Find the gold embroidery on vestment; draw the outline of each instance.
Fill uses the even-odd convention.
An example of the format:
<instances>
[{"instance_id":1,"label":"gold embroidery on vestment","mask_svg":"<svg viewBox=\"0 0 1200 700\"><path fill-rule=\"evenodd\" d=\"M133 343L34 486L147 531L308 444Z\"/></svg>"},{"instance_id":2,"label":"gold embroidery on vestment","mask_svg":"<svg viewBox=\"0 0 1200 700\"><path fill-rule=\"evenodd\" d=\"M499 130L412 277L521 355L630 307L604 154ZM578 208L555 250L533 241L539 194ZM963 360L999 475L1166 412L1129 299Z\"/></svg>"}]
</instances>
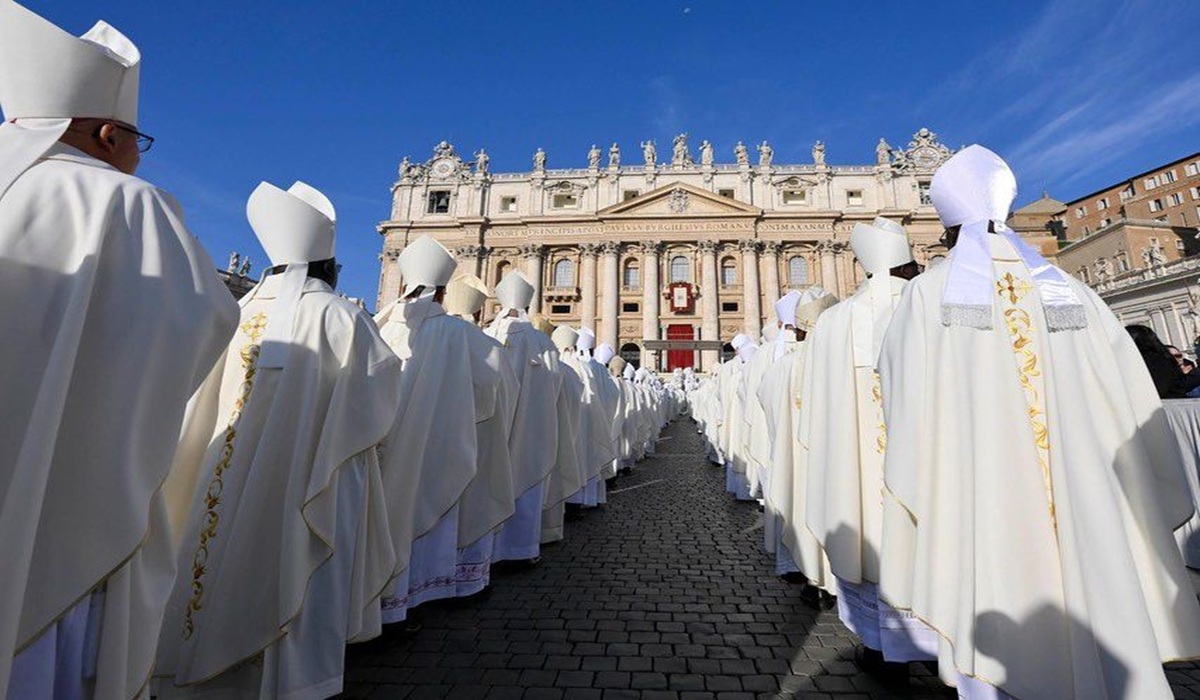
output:
<instances>
[{"instance_id":1,"label":"gold embroidery on vestment","mask_svg":"<svg viewBox=\"0 0 1200 700\"><path fill-rule=\"evenodd\" d=\"M886 425L882 417L882 395L881 378L877 371L872 371L872 377L873 381L871 393L873 403L879 419L877 426L876 448L878 454L884 454L886 450L887 438Z\"/></svg>"},{"instance_id":2,"label":"gold embroidery on vestment","mask_svg":"<svg viewBox=\"0 0 1200 700\"><path fill-rule=\"evenodd\" d=\"M1015 305L1033 288L1028 282L1007 272L996 283L999 296L1009 301L1013 306L1004 310L1004 318L1012 343L1012 349L1016 356L1019 382L1027 400L1027 416L1033 435L1044 485L1052 526L1057 530L1053 485L1048 458L1049 448L1048 428L1041 405L1041 397L1036 380L1042 376L1038 357L1035 351L1033 325L1029 313Z\"/></svg>"},{"instance_id":3,"label":"gold embroidery on vestment","mask_svg":"<svg viewBox=\"0 0 1200 700\"><path fill-rule=\"evenodd\" d=\"M236 429L241 413L249 399L257 369L256 363L260 352L260 340L267 323L266 313L260 312L240 326L240 330L250 341L238 351L244 372L242 384L224 433L218 459L204 497L205 507L196 551L193 556L192 569L192 595L185 609L182 637L186 640L191 638L195 630L194 613L202 608L204 589L202 580L207 570L208 548L209 542L217 537L217 528L220 518L217 508L220 504L224 486L223 477L231 462L237 433Z\"/></svg>"}]
</instances>

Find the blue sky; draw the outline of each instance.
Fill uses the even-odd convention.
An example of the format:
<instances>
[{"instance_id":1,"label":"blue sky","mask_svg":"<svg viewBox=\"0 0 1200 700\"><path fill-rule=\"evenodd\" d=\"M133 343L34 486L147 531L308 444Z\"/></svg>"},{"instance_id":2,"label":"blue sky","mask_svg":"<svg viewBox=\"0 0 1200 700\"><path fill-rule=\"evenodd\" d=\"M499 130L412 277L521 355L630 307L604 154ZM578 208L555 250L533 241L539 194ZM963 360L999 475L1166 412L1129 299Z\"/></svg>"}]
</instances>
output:
<instances>
[{"instance_id":1,"label":"blue sky","mask_svg":"<svg viewBox=\"0 0 1200 700\"><path fill-rule=\"evenodd\" d=\"M639 141L655 138L663 149L680 130L715 143L718 161L730 162L735 141L771 141L778 162L808 162L812 142L822 139L831 164L871 163L878 137L902 147L916 129L927 125L952 147L979 141L1007 157L1017 173L1023 204L1046 190L1067 200L1200 148L1200 2L1079 0L1052 2L717 2L689 0L519 2L213 1L190 3L137 0L25 0L26 5L76 34L102 17L130 36L143 51L141 127L159 139L139 173L182 200L191 226L220 265L232 249L249 253L259 269L265 258L244 218L244 200L261 179L285 186L300 178L328 193L338 210L342 290L374 302L381 242L374 225L387 216L397 163L406 154L423 161L440 139L450 139L464 156L486 147L493 171L528 170L536 147L546 148L550 167L583 167L589 146L619 141L626 159L635 158Z\"/></svg>"}]
</instances>

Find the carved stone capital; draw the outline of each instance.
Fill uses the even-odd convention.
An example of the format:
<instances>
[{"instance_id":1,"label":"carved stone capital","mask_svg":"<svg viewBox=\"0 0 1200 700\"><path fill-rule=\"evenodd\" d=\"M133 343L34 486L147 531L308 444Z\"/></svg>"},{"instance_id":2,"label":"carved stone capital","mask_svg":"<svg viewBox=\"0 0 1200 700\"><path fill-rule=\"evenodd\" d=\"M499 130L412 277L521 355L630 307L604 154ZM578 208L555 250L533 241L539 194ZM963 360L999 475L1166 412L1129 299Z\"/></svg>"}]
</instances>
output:
<instances>
[{"instance_id":1,"label":"carved stone capital","mask_svg":"<svg viewBox=\"0 0 1200 700\"><path fill-rule=\"evenodd\" d=\"M456 258L467 260L474 260L480 258L484 253L486 249L482 246L478 245L465 245L454 248L453 252Z\"/></svg>"},{"instance_id":2,"label":"carved stone capital","mask_svg":"<svg viewBox=\"0 0 1200 700\"><path fill-rule=\"evenodd\" d=\"M660 241L649 240L645 241L638 242L638 250L644 254L649 255L658 255L662 248L662 244Z\"/></svg>"},{"instance_id":3,"label":"carved stone capital","mask_svg":"<svg viewBox=\"0 0 1200 700\"><path fill-rule=\"evenodd\" d=\"M761 242L757 240L748 239L746 240L741 240L737 242L737 248L744 254L757 254L761 247Z\"/></svg>"},{"instance_id":4,"label":"carved stone capital","mask_svg":"<svg viewBox=\"0 0 1200 700\"><path fill-rule=\"evenodd\" d=\"M614 241L607 241L599 244L599 253L606 256L616 256L620 254L621 250L621 243Z\"/></svg>"},{"instance_id":5,"label":"carved stone capital","mask_svg":"<svg viewBox=\"0 0 1200 700\"><path fill-rule=\"evenodd\" d=\"M778 256L783 249L783 245L781 242L773 241L768 241L763 243L763 253L772 256Z\"/></svg>"},{"instance_id":6,"label":"carved stone capital","mask_svg":"<svg viewBox=\"0 0 1200 700\"><path fill-rule=\"evenodd\" d=\"M840 254L846 250L847 246L845 242L831 241L828 240L817 243L815 248L817 252L823 255L827 254L832 255L836 255Z\"/></svg>"},{"instance_id":7,"label":"carved stone capital","mask_svg":"<svg viewBox=\"0 0 1200 700\"><path fill-rule=\"evenodd\" d=\"M385 259L389 262L395 262L398 258L401 251L396 249L385 249L381 255L381 259Z\"/></svg>"},{"instance_id":8,"label":"carved stone capital","mask_svg":"<svg viewBox=\"0 0 1200 700\"><path fill-rule=\"evenodd\" d=\"M581 256L588 257L597 257L602 252L600 244L588 242L580 244L579 248Z\"/></svg>"},{"instance_id":9,"label":"carved stone capital","mask_svg":"<svg viewBox=\"0 0 1200 700\"><path fill-rule=\"evenodd\" d=\"M542 259L545 255L545 246L540 244L525 244L518 247L518 253L522 259Z\"/></svg>"},{"instance_id":10,"label":"carved stone capital","mask_svg":"<svg viewBox=\"0 0 1200 700\"><path fill-rule=\"evenodd\" d=\"M715 255L718 250L718 242L711 240L699 240L696 245L698 252L706 255L710 254Z\"/></svg>"}]
</instances>

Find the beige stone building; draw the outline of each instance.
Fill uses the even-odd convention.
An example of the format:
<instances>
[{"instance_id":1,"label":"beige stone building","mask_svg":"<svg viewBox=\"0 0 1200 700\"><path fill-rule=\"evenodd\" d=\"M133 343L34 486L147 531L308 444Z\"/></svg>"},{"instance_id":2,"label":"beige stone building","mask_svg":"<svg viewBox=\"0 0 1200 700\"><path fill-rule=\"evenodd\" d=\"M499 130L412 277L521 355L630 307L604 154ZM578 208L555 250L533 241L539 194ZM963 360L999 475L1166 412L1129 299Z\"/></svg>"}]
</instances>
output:
<instances>
[{"instance_id":1,"label":"beige stone building","mask_svg":"<svg viewBox=\"0 0 1200 700\"><path fill-rule=\"evenodd\" d=\"M392 214L377 227L383 238L378 305L394 301L402 285L395 258L409 241L428 233L456 253L461 269L477 274L493 287L510 270L521 269L537 287L533 307L555 323L589 327L627 358L662 371L690 365L707 372L717 365L720 346L742 331L757 338L778 296L817 284L844 296L853 292L863 275L846 243L854 224L882 215L904 223L910 233L918 262L926 263L946 252L937 244L943 230L926 194L933 172L952 153L928 129L919 130L904 149L893 149L881 138L872 165L829 165L822 142L814 145L810 164L778 164L768 143L748 147L738 142L731 163L718 163L712 145L704 140L694 154L687 135L679 135L661 157L654 142L641 143L632 158L615 143L605 150L593 145L582 168L550 169L546 152L537 149L531 172L491 173L485 151L465 161L448 142L438 144L430 158L417 164L405 157L392 190ZM497 312L490 303L484 320Z\"/></svg>"},{"instance_id":2,"label":"beige stone building","mask_svg":"<svg viewBox=\"0 0 1200 700\"><path fill-rule=\"evenodd\" d=\"M1066 203L1060 218L1068 241L1078 240L1099 233L1123 221L1152 222L1195 228L1200 220L1200 151L1135 176Z\"/></svg>"}]
</instances>

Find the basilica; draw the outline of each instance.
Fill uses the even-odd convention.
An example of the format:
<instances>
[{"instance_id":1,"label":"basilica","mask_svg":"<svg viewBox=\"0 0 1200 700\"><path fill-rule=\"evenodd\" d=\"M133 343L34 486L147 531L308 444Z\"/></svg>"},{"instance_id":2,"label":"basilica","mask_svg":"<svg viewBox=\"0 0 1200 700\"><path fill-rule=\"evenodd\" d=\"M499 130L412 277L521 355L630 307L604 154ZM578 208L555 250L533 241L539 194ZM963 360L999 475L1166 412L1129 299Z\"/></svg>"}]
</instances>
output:
<instances>
[{"instance_id":1,"label":"basilica","mask_svg":"<svg viewBox=\"0 0 1200 700\"><path fill-rule=\"evenodd\" d=\"M409 242L428 233L456 253L461 271L473 272L493 287L510 270L521 269L537 288L531 311L542 312L552 323L589 327L631 363L664 371L687 366L703 372L714 369L732 336L742 331L756 337L772 315L771 304L786 291L820 285L842 297L852 293L864 275L846 244L853 225L884 215L907 226L919 264L933 264L947 252L938 242L943 230L926 194L935 169L954 153L923 127L900 149L880 139L872 165L828 164L822 141L812 147L812 163L777 164L770 143L735 144L732 162L719 162L708 140L692 147L687 134L679 134L661 156L654 141L639 143L632 157L617 144L589 149L585 168L549 168L547 152L537 149L528 172L492 173L484 149L464 159L449 142L439 143L423 163L404 158L392 191L391 217L377 226L383 238L378 308L397 298L402 285L396 258ZM485 309L485 321L499 309L492 303Z\"/></svg>"}]
</instances>

